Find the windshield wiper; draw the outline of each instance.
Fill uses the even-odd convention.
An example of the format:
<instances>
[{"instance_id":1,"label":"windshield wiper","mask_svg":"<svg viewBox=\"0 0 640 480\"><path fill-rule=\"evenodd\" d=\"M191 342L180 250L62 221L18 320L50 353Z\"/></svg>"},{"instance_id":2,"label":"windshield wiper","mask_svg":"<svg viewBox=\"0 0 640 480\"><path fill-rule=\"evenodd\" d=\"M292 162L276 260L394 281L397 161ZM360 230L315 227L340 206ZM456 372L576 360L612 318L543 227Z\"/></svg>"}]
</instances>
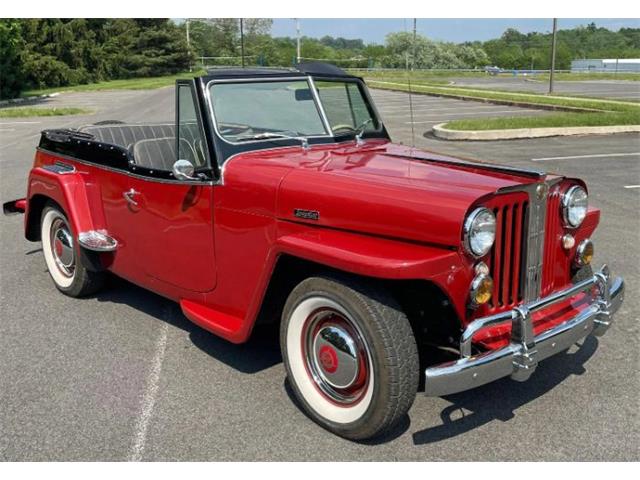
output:
<instances>
[{"instance_id":1,"label":"windshield wiper","mask_svg":"<svg viewBox=\"0 0 640 480\"><path fill-rule=\"evenodd\" d=\"M239 137L235 140L242 141L246 141L266 139L274 138L275 139L288 139L300 141L303 149L307 150L309 147L309 143L307 138L303 136L299 135L289 135L284 133L278 132L263 132L258 134Z\"/></svg>"}]
</instances>

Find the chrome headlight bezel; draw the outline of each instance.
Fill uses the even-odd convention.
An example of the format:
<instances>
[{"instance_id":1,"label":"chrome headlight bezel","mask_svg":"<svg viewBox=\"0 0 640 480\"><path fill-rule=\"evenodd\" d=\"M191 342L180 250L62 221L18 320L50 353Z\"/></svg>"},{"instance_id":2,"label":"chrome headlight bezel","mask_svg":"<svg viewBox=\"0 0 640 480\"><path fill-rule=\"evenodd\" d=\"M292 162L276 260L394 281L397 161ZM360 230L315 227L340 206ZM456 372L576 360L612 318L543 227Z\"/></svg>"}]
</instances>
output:
<instances>
[{"instance_id":1,"label":"chrome headlight bezel","mask_svg":"<svg viewBox=\"0 0 640 480\"><path fill-rule=\"evenodd\" d=\"M485 207L478 207L469 214L464 224L464 237L463 241L465 249L469 254L475 258L480 258L486 256L492 248L495 241L496 221L494 213L489 209ZM482 219L487 220L488 216L492 220L491 239L490 243L485 242L483 246L479 247L474 240L474 235L477 235L478 226L476 222Z\"/></svg>"},{"instance_id":2,"label":"chrome headlight bezel","mask_svg":"<svg viewBox=\"0 0 640 480\"><path fill-rule=\"evenodd\" d=\"M582 223L586 217L588 209L588 194L584 188L578 185L575 185L571 187L563 194L561 204L563 223L570 228L578 228ZM580 220L573 219L570 210L573 208L584 208L584 214L578 219ZM572 206L573 202L577 194L584 194L584 207L580 206L581 207Z\"/></svg>"}]
</instances>

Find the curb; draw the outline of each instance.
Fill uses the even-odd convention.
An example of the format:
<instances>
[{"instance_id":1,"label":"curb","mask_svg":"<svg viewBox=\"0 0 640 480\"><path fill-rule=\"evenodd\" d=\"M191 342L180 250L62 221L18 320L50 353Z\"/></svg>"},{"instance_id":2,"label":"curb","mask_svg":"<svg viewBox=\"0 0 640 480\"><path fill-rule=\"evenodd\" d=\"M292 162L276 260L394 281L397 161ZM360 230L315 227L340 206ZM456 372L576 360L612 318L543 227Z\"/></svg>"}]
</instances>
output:
<instances>
[{"instance_id":1,"label":"curb","mask_svg":"<svg viewBox=\"0 0 640 480\"><path fill-rule=\"evenodd\" d=\"M37 96L27 97L22 97L13 99L3 100L0 101L0 107L8 105L19 104L36 100L41 99L52 98L60 95L60 92L56 92Z\"/></svg>"},{"instance_id":2,"label":"curb","mask_svg":"<svg viewBox=\"0 0 640 480\"><path fill-rule=\"evenodd\" d=\"M452 130L444 128L445 123L441 123L433 127L433 132L436 137L447 140L459 141L464 140L489 141L494 140L525 139L558 136L583 135L602 135L620 133L640 133L640 125L604 126L580 127L565 127L537 128L472 131Z\"/></svg>"}]
</instances>

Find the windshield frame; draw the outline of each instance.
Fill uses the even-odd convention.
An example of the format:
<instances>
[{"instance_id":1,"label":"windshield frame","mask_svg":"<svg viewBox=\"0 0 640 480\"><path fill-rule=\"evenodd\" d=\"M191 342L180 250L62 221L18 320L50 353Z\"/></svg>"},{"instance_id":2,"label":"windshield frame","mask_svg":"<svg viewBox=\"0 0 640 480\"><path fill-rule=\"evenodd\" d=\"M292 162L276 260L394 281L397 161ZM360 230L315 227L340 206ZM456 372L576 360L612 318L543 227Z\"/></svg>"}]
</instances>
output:
<instances>
[{"instance_id":1,"label":"windshield frame","mask_svg":"<svg viewBox=\"0 0 640 480\"><path fill-rule=\"evenodd\" d=\"M289 76L283 75L264 78L249 77L245 78L211 79L206 84L204 90L212 125L216 136L224 143L234 146L249 146L264 143L280 145L286 143L288 139L284 138L272 138L237 141L233 141L222 135L218 127L218 123L213 106L211 87L216 84L270 83L292 81L305 81L310 89L314 103L320 117L325 133L316 135L304 136L312 145L317 143L312 141L317 139L321 143L327 143L327 140L333 140L332 144L356 138L357 131L335 135L332 130L314 82L314 75L293 75ZM380 137L388 138L381 118L375 106L363 81L356 77L347 78L343 77L315 76L318 81L331 81L339 83L352 83L356 84L374 121L378 124L378 129L364 132L363 138Z\"/></svg>"}]
</instances>

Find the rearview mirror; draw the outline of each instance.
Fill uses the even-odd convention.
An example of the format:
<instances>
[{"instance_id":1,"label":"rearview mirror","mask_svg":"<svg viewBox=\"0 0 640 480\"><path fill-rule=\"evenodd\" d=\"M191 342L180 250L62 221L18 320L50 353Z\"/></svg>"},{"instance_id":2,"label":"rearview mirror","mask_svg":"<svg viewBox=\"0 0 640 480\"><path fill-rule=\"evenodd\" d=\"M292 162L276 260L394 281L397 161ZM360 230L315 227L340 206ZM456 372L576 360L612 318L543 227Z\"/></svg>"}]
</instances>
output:
<instances>
[{"instance_id":1,"label":"rearview mirror","mask_svg":"<svg viewBox=\"0 0 640 480\"><path fill-rule=\"evenodd\" d=\"M313 99L311 91L309 88L301 88L295 90L295 99L298 101L308 101Z\"/></svg>"},{"instance_id":2,"label":"rearview mirror","mask_svg":"<svg viewBox=\"0 0 640 480\"><path fill-rule=\"evenodd\" d=\"M198 180L194 177L195 169L193 164L187 160L179 159L173 164L172 171L176 179L183 180Z\"/></svg>"}]
</instances>

